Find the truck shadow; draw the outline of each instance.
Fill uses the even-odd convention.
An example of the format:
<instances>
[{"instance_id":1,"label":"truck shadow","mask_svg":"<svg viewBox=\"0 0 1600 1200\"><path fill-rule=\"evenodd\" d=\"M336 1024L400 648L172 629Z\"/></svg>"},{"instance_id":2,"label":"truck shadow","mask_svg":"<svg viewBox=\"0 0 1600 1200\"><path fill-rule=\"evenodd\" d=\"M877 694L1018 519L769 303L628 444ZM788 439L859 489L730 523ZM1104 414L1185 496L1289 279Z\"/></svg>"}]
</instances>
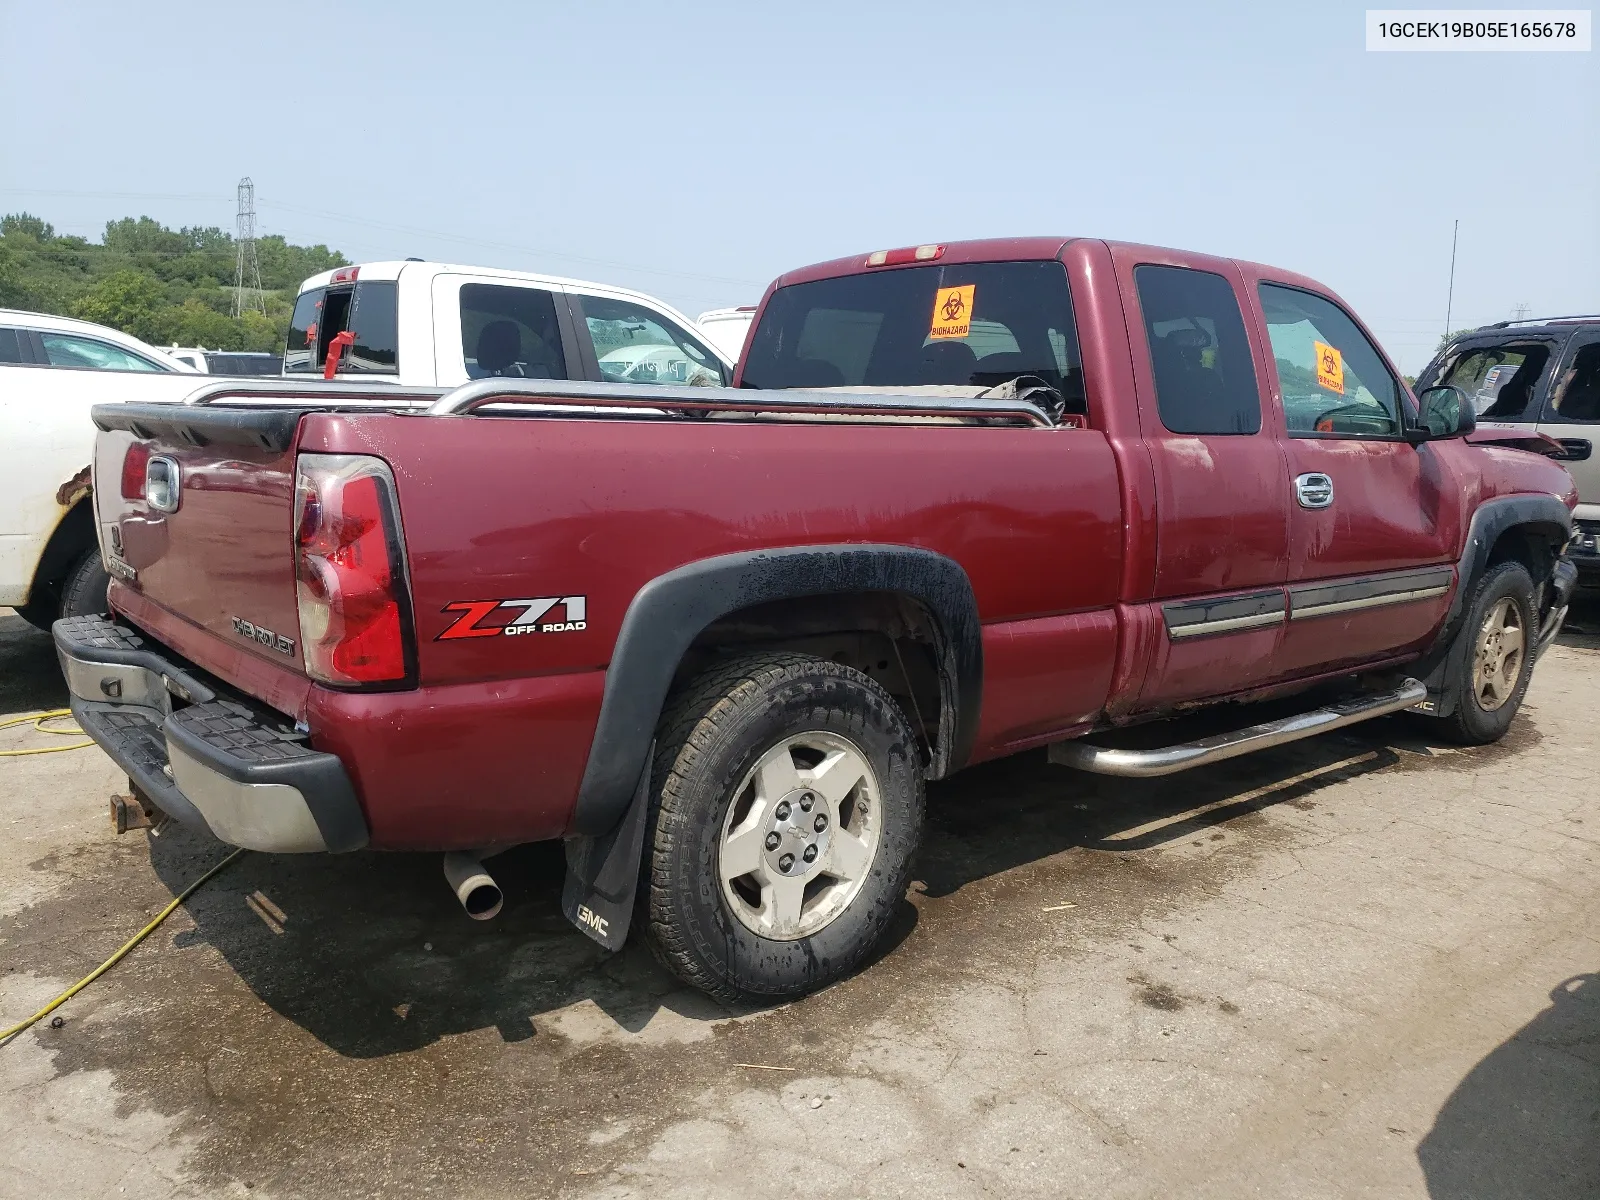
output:
<instances>
[{"instance_id":1,"label":"truck shadow","mask_svg":"<svg viewBox=\"0 0 1600 1200\"><path fill-rule=\"evenodd\" d=\"M1600 1195L1600 974L1589 973L1563 981L1550 994L1552 1005L1490 1054L1466 1076L1445 1103L1416 1153L1432 1200L1584 1200Z\"/></svg>"},{"instance_id":2,"label":"truck shadow","mask_svg":"<svg viewBox=\"0 0 1600 1200\"><path fill-rule=\"evenodd\" d=\"M658 966L635 934L622 954L609 955L571 927L558 905L565 860L557 843L520 847L489 861L508 898L503 913L490 923L467 920L444 884L437 854L364 853L341 856L247 856L188 903L195 930L178 936L177 947L209 942L259 998L341 1055L368 1058L419 1049L445 1036L493 1026L509 1042L549 1033L590 1038L619 1033L672 1038L696 1036L689 1027L744 1016L684 987ZM978 767L930 788L928 832L916 875L926 896L945 897L974 882L1078 847L1124 854L1185 837L1280 803L1303 804L1331 783L1395 765L1401 742L1428 753L1406 722L1390 718L1353 734L1338 734L1165 780L1135 781L1088 776L1049 764L1041 751ZM223 847L206 836L173 827L149 843L153 868L174 894L222 856ZM903 901L881 954L890 955L917 927L917 908Z\"/></svg>"},{"instance_id":3,"label":"truck shadow","mask_svg":"<svg viewBox=\"0 0 1600 1200\"><path fill-rule=\"evenodd\" d=\"M0 608L0 714L17 714L66 707L68 693L51 637L25 622L10 609Z\"/></svg>"}]
</instances>

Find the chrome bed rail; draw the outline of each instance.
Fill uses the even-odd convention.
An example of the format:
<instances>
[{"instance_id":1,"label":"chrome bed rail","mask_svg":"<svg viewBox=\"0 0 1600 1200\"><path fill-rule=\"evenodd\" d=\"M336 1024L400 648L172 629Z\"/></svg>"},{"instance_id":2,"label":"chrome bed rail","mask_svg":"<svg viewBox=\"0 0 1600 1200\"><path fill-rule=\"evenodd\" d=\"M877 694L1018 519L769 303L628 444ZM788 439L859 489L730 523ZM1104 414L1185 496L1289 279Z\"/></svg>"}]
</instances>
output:
<instances>
[{"instance_id":1,"label":"chrome bed rail","mask_svg":"<svg viewBox=\"0 0 1600 1200\"><path fill-rule=\"evenodd\" d=\"M492 405L576 410L573 417L660 416L664 410L687 410L697 414L715 412L772 418L795 417L925 420L984 419L1021 422L1040 428L1056 428L1056 423L1042 408L1023 400L784 390L758 390L717 387L674 387L582 381L489 378L449 389L414 387L343 380L243 379L219 380L199 387L184 399L183 404L297 405L408 408L433 416L466 416Z\"/></svg>"}]
</instances>

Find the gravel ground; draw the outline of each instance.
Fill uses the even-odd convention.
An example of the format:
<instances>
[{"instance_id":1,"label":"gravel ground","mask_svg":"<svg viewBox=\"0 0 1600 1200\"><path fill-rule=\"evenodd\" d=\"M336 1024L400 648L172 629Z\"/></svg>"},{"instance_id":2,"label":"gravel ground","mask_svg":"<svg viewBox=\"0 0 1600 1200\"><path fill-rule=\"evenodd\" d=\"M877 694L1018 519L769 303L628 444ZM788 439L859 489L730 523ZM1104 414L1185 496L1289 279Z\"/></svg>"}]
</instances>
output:
<instances>
[{"instance_id":1,"label":"gravel ground","mask_svg":"<svg viewBox=\"0 0 1600 1200\"><path fill-rule=\"evenodd\" d=\"M1592 602L1538 668L1525 712L1498 747L1449 749L1408 718L1394 718L1165 780L1121 781L1078 775L1029 755L976 769L931 790L928 845L888 949L865 973L806 1001L760 1011L729 1011L675 985L637 946L611 958L569 927L559 914L560 853L527 847L491 862L509 895L504 915L482 926L460 915L431 856L245 857L197 895L115 971L61 1009L62 1027L37 1026L0 1050L0 1197L734 1197L908 1195L1115 1197L1431 1197L1437 1200L1600 1197L1600 744L1589 714L1599 697L1600 609ZM97 964L225 849L183 830L113 836L105 800L123 781L94 748L0 761L0 1025L24 1016ZM0 609L0 717L61 705L65 697L48 640ZM27 728L0 730L0 749L48 742Z\"/></svg>"}]
</instances>

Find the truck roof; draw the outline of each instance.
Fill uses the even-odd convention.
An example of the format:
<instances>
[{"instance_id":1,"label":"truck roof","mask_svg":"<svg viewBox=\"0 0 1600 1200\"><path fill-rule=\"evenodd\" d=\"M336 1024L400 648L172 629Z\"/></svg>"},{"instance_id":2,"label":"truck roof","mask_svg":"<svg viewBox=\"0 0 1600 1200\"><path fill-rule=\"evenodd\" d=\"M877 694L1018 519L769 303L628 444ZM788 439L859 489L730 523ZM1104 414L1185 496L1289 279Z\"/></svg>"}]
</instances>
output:
<instances>
[{"instance_id":1,"label":"truck roof","mask_svg":"<svg viewBox=\"0 0 1600 1200\"><path fill-rule=\"evenodd\" d=\"M574 287L601 291L614 296L643 300L651 306L666 309L683 320L686 325L693 325L686 316L654 295L610 284L559 276L466 264L443 263L417 259L365 262L328 270L308 278L301 283L299 292L329 285L338 272L358 271L358 280L377 281L396 281L404 273L425 278L446 274L469 274L552 287Z\"/></svg>"},{"instance_id":2,"label":"truck roof","mask_svg":"<svg viewBox=\"0 0 1600 1200\"><path fill-rule=\"evenodd\" d=\"M937 258L920 262L936 261L943 264L1057 259L1068 244L1083 239L1069 236L979 239L926 244L943 248ZM1135 243L1104 241L1106 246L1148 253L1156 260L1177 256L1190 260L1210 259L1214 263L1234 262L1286 283L1329 293L1327 286L1305 276L1273 266L1186 250ZM870 251L797 268L779 276L768 291L799 283L904 266L920 265L918 260L901 264L873 264L868 262Z\"/></svg>"}]
</instances>

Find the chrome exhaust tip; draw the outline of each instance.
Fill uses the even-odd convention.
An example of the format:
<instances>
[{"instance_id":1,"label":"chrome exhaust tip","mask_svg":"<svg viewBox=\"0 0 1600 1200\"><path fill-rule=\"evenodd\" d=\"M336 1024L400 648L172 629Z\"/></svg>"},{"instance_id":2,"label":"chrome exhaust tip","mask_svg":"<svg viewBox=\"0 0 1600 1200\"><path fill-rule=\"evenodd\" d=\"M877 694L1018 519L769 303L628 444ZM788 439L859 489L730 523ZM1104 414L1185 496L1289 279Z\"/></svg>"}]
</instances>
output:
<instances>
[{"instance_id":1,"label":"chrome exhaust tip","mask_svg":"<svg viewBox=\"0 0 1600 1200\"><path fill-rule=\"evenodd\" d=\"M457 851L445 853L443 857L443 872L457 899L468 916L475 920L485 921L497 916L503 905L503 893L475 853Z\"/></svg>"}]
</instances>

